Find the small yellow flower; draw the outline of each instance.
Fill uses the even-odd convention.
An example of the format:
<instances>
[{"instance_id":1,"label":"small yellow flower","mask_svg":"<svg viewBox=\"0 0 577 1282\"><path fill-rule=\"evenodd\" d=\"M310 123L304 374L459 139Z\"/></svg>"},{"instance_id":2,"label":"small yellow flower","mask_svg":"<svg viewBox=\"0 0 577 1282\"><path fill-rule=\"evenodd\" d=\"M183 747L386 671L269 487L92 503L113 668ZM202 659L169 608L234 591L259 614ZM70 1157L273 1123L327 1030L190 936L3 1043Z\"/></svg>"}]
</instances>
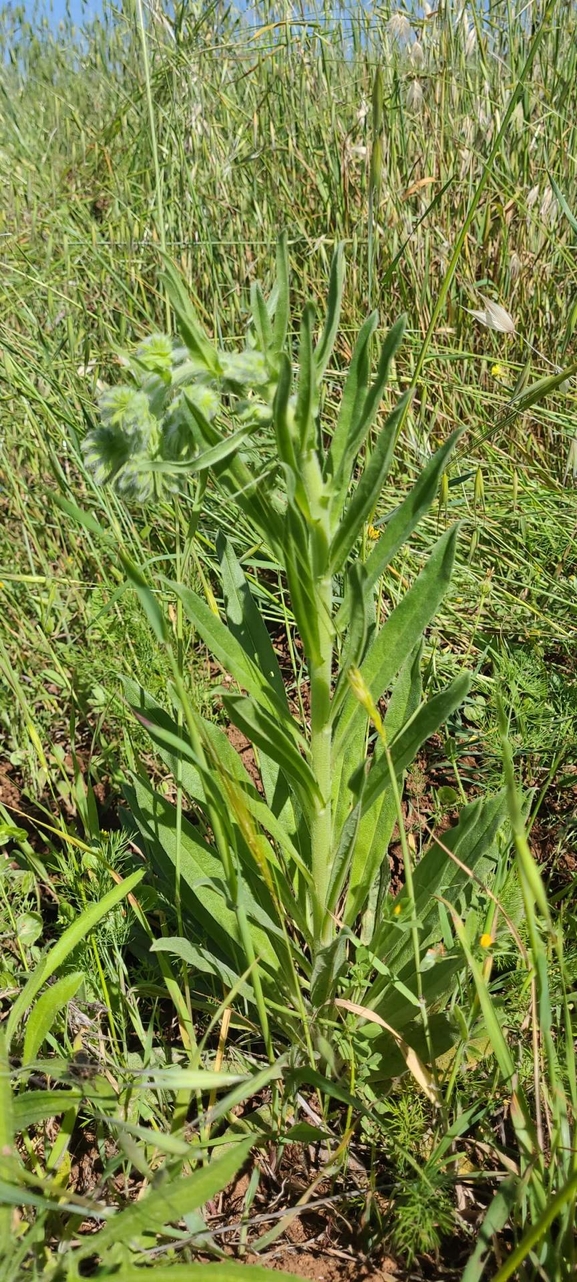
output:
<instances>
[{"instance_id":1,"label":"small yellow flower","mask_svg":"<svg viewBox=\"0 0 577 1282\"><path fill-rule=\"evenodd\" d=\"M402 910L402 905L400 904L396 904L393 910L395 916L399 916L401 914Z\"/></svg>"},{"instance_id":2,"label":"small yellow flower","mask_svg":"<svg viewBox=\"0 0 577 1282\"><path fill-rule=\"evenodd\" d=\"M480 943L481 947L486 948L491 947L493 943L493 939L490 933L483 933L480 939Z\"/></svg>"},{"instance_id":3,"label":"small yellow flower","mask_svg":"<svg viewBox=\"0 0 577 1282\"><path fill-rule=\"evenodd\" d=\"M374 541L378 540L380 536L380 532L373 524L369 524L367 528L367 534L368 538Z\"/></svg>"},{"instance_id":4,"label":"small yellow flower","mask_svg":"<svg viewBox=\"0 0 577 1282\"><path fill-rule=\"evenodd\" d=\"M501 364L497 363L492 366L491 370L491 374L496 378L504 378L506 373L504 368Z\"/></svg>"}]
</instances>

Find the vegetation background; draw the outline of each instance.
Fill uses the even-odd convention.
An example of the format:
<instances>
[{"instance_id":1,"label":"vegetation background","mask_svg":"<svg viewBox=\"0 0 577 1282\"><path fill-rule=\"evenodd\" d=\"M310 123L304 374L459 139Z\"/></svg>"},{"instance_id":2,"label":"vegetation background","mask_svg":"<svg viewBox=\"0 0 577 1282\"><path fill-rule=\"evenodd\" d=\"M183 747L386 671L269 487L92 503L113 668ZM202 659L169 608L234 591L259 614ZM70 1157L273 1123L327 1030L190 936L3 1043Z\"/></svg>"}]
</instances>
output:
<instances>
[{"instance_id":1,"label":"vegetation background","mask_svg":"<svg viewBox=\"0 0 577 1282\"><path fill-rule=\"evenodd\" d=\"M169 677L165 650L151 632L115 554L52 499L56 492L94 514L141 570L175 575L175 506L127 504L96 484L82 463L81 440L95 422L99 389L120 380L122 352L169 323L158 273L163 249L180 266L203 324L219 342L244 344L252 282L272 280L278 231L287 228L297 311L309 296L323 304L334 246L344 240L349 271L327 411L334 411L354 338L370 307L378 306L383 329L406 311L408 330L394 368L393 389L417 388L375 522L403 496L433 452L457 425L466 428L433 510L388 574L387 591L401 593L447 523L463 522L453 583L427 638L426 663L432 691L467 665L476 673L466 702L407 780L407 827L418 848L428 826L445 822L460 801L501 783L503 772L497 695L504 706L516 777L524 790L526 823L565 945L553 968L554 1010L572 993L577 953L575 910L577 673L575 664L577 392L572 376L533 406L520 398L538 379L572 367L577 316L577 124L574 111L577 9L568 1L427 6L402 13L385 5L351 9L183 4L168 11L155 2L109 6L80 29L67 17L53 30L10 5L0 11L0 238L2 265L0 328L0 595L0 833L7 855L0 882L3 996L8 1010L47 946L110 891L126 869L127 846L117 827L116 801L127 774L141 758L170 796L172 787L124 702L122 678L133 677L160 699ZM128 919L120 903L75 942L72 1009L62 1000L44 1050L69 1063L85 1049L116 1077L148 1064L164 1018L161 980L143 949L137 976L127 959ZM150 1161L150 1137L115 1132L114 1153L83 1097L56 1126L43 1111L21 1141L21 1180L30 1197L11 1271L57 1272L56 1182L88 1200L97 1187L82 1172L81 1127L93 1165L99 1150L98 1197L122 1174L125 1195ZM378 1207L366 1241L391 1241L400 1264L467 1233L467 1216L440 1160L430 1174L432 1122L425 1106L403 1088L383 1105L395 1210L391 1221ZM502 1122L503 1094L484 1028L459 1087L461 1112L485 1094L487 1109L476 1136L494 1170L493 1142L512 1147ZM504 937L492 995L517 1040L518 1072L529 1081L536 1065L526 1022L532 991L510 937ZM211 494L185 574L190 586L218 590L216 535L231 524L223 499ZM190 639L185 658L194 705L215 718L215 671L205 651ZM148 1123L160 1134L175 1132L174 1097L156 1079L147 1098ZM283 617L284 601L272 590L260 602L272 629ZM521 930L518 886L508 885L510 914ZM501 144L486 168L514 93L517 97ZM65 1234L72 1243L79 1223L76 1203ZM538 32L541 40L528 72L525 59ZM242 1215L248 1218L256 1190L248 1186Z\"/></svg>"}]
</instances>

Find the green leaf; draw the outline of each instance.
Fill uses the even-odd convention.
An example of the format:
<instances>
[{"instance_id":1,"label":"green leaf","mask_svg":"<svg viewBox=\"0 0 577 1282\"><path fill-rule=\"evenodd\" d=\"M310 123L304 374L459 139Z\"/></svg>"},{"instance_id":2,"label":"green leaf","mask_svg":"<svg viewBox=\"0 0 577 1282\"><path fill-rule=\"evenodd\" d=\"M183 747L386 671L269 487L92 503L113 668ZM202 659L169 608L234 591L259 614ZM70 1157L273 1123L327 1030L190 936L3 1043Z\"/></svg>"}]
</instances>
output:
<instances>
[{"instance_id":1,"label":"green leaf","mask_svg":"<svg viewBox=\"0 0 577 1282\"><path fill-rule=\"evenodd\" d=\"M412 652L435 613L449 585L452 571L458 527L453 527L440 538L415 582L391 614L373 642L360 668L361 675L375 703L380 699L399 669L404 656ZM335 749L335 755L340 756L346 748L346 742L355 723L362 722L366 715L353 694L349 691L338 719Z\"/></svg>"},{"instance_id":2,"label":"green leaf","mask_svg":"<svg viewBox=\"0 0 577 1282\"><path fill-rule=\"evenodd\" d=\"M83 1092L75 1087L68 1090L42 1090L34 1091L28 1090L14 1098L14 1126L17 1133L25 1131L31 1126L40 1124L46 1120L54 1118L66 1112L72 1107L81 1103L84 1098Z\"/></svg>"},{"instance_id":3,"label":"green leaf","mask_svg":"<svg viewBox=\"0 0 577 1282\"><path fill-rule=\"evenodd\" d=\"M406 316L396 321L389 332L382 347L376 376L356 415L352 417L346 442L338 472L335 476L335 495L331 507L331 517L335 524L346 499L351 473L361 448L377 414L388 378L391 364L396 352L402 341L406 325Z\"/></svg>"},{"instance_id":4,"label":"green leaf","mask_svg":"<svg viewBox=\"0 0 577 1282\"><path fill-rule=\"evenodd\" d=\"M320 644L317 614L310 609L310 603L314 596L315 588L312 575L306 527L301 514L293 504L289 504L286 514L286 532L284 556L293 612L309 664L316 666L320 663Z\"/></svg>"},{"instance_id":5,"label":"green leaf","mask_svg":"<svg viewBox=\"0 0 577 1282\"><path fill-rule=\"evenodd\" d=\"M292 739L287 736L278 722L264 709L248 696L236 696L225 694L223 698L223 704L230 719L255 745L280 766L299 788L306 801L321 800L321 795L312 771Z\"/></svg>"},{"instance_id":6,"label":"green leaf","mask_svg":"<svg viewBox=\"0 0 577 1282\"><path fill-rule=\"evenodd\" d=\"M205 948L192 943L187 939L177 936L162 936L153 942L150 947L150 953L166 952L178 957L183 961L194 971L215 975L220 978L224 986L231 988L240 982L238 974L218 958L212 954ZM241 984L239 991L251 1001L254 995L247 984Z\"/></svg>"},{"instance_id":7,"label":"green leaf","mask_svg":"<svg viewBox=\"0 0 577 1282\"><path fill-rule=\"evenodd\" d=\"M275 286L273 337L274 349L278 352L283 350L287 336L289 320L289 282L288 245L287 233L284 229L279 236L277 247L277 272Z\"/></svg>"},{"instance_id":8,"label":"green leaf","mask_svg":"<svg viewBox=\"0 0 577 1282\"><path fill-rule=\"evenodd\" d=\"M267 628L251 594L246 577L229 540L220 531L215 542L219 561L229 630L240 644L248 657L262 673L266 681L276 692L283 703L288 707L283 679Z\"/></svg>"},{"instance_id":9,"label":"green leaf","mask_svg":"<svg viewBox=\"0 0 577 1282\"><path fill-rule=\"evenodd\" d=\"M365 566L359 561L354 561L347 567L344 603L346 607L349 624L339 664L340 669L332 701L332 716L335 717L348 690L348 674L351 666L359 667L364 656L369 624L369 615L367 599Z\"/></svg>"},{"instance_id":10,"label":"green leaf","mask_svg":"<svg viewBox=\"0 0 577 1282\"><path fill-rule=\"evenodd\" d=\"M492 854L496 837L507 814L506 797L503 791L495 796L477 800L463 808L457 824L443 834L440 843L433 840L414 870L413 877L416 916L420 923L421 943L423 949L441 937L437 899L440 895L451 903L457 903L461 893L471 894L472 886L470 874L466 870L474 871L479 862ZM406 964L414 971L413 945L409 933L392 929L388 921L378 931L372 945L374 951L396 976ZM386 981L377 979L364 1003L373 1006L386 986ZM438 971L442 963L438 962L432 971L423 976L423 983L429 983L429 976ZM459 865L452 860L447 850L457 855Z\"/></svg>"},{"instance_id":11,"label":"green leaf","mask_svg":"<svg viewBox=\"0 0 577 1282\"><path fill-rule=\"evenodd\" d=\"M261 1266L228 1260L216 1262L206 1263L174 1264L160 1267L156 1261L154 1267L155 1275L161 1272L166 1274L168 1282L270 1282L271 1269ZM118 1282L142 1282L143 1276L145 1281L150 1269L133 1265L123 1265L121 1273L118 1277ZM275 1270L275 1282L300 1282L296 1275ZM106 1279L111 1282L110 1270L102 1272L98 1271L93 1276L97 1281Z\"/></svg>"},{"instance_id":12,"label":"green leaf","mask_svg":"<svg viewBox=\"0 0 577 1282\"><path fill-rule=\"evenodd\" d=\"M193 624L203 641L225 671L231 674L237 683L258 701L268 706L281 721L290 734L296 733L296 726L288 711L284 689L282 699L276 687L270 683L265 674L244 650L238 635L225 626L196 592L180 584L168 584L181 599L186 616Z\"/></svg>"},{"instance_id":13,"label":"green leaf","mask_svg":"<svg viewBox=\"0 0 577 1282\"><path fill-rule=\"evenodd\" d=\"M163 643L167 643L169 639L169 630L163 612L156 596L143 573L126 554L119 550L118 554L125 570L129 580L134 587L140 602L146 614L151 627L158 640Z\"/></svg>"},{"instance_id":14,"label":"green leaf","mask_svg":"<svg viewBox=\"0 0 577 1282\"><path fill-rule=\"evenodd\" d=\"M220 374L220 364L216 350L207 337L199 321L180 274L168 258L164 255L164 268L161 278L176 316L179 332L190 353L197 358L206 369L216 375Z\"/></svg>"},{"instance_id":15,"label":"green leaf","mask_svg":"<svg viewBox=\"0 0 577 1282\"><path fill-rule=\"evenodd\" d=\"M347 959L347 945L346 936L340 933L327 945L317 950L311 976L310 1001L313 1008L320 1009L334 994L339 978Z\"/></svg>"},{"instance_id":16,"label":"green leaf","mask_svg":"<svg viewBox=\"0 0 577 1282\"><path fill-rule=\"evenodd\" d=\"M124 684L132 709L158 747L160 755L176 779L180 763L182 785L187 796L206 810L207 797L202 774L195 754L184 732L150 695L126 677ZM249 776L239 755L222 729L214 723L202 720L202 731L215 755L229 774L242 785L245 807L278 844L289 861L293 861L306 881L310 881L310 873L284 826L257 791Z\"/></svg>"},{"instance_id":17,"label":"green leaf","mask_svg":"<svg viewBox=\"0 0 577 1282\"><path fill-rule=\"evenodd\" d=\"M225 1189L246 1161L254 1142L252 1137L230 1147L220 1156L188 1176L180 1176L171 1182L167 1179L159 1186L151 1188L145 1196L117 1214L101 1228L98 1237L98 1252L102 1259L113 1242L123 1241L129 1249L133 1243L137 1251L140 1237L161 1233L164 1226L179 1222L184 1216L201 1207L209 1200ZM76 1257L79 1261L94 1252L95 1242L90 1238L76 1250Z\"/></svg>"},{"instance_id":18,"label":"green leaf","mask_svg":"<svg viewBox=\"0 0 577 1282\"><path fill-rule=\"evenodd\" d=\"M54 502L58 508L89 532L101 538L106 542L112 542L110 536L104 529L93 515L93 514L82 509L61 494L54 492L52 496Z\"/></svg>"},{"instance_id":19,"label":"green leaf","mask_svg":"<svg viewBox=\"0 0 577 1282\"><path fill-rule=\"evenodd\" d=\"M549 173L549 180L558 203L568 222L573 232L577 234L577 219L570 209L565 198L562 193L556 181L551 173Z\"/></svg>"},{"instance_id":20,"label":"green leaf","mask_svg":"<svg viewBox=\"0 0 577 1282\"><path fill-rule=\"evenodd\" d=\"M399 775L411 764L420 748L438 729L464 700L470 688L472 677L468 672L459 676L444 690L420 706L410 721L397 735L390 745L390 752L395 773ZM390 786L390 775L386 758L381 755L370 772L363 800L364 814L368 811L384 788Z\"/></svg>"},{"instance_id":21,"label":"green leaf","mask_svg":"<svg viewBox=\"0 0 577 1282\"><path fill-rule=\"evenodd\" d=\"M557 1219L569 1204L573 1203L577 1194L577 1173L573 1173L559 1191L549 1198L547 1204L538 1217L530 1226L493 1277L492 1282L506 1282L515 1275L519 1276L518 1270L542 1239L552 1223Z\"/></svg>"},{"instance_id":22,"label":"green leaf","mask_svg":"<svg viewBox=\"0 0 577 1282\"><path fill-rule=\"evenodd\" d=\"M252 426L248 425L224 437L208 449L182 465L187 474L196 474L214 468L219 464L235 454L253 430ZM175 470L175 463L169 462L163 465L167 471Z\"/></svg>"},{"instance_id":23,"label":"green leaf","mask_svg":"<svg viewBox=\"0 0 577 1282\"><path fill-rule=\"evenodd\" d=\"M461 1282L480 1282L493 1247L494 1238L502 1232L518 1200L523 1186L521 1180L516 1176L509 1176L501 1182L489 1205L478 1233L475 1248L467 1263Z\"/></svg>"},{"instance_id":24,"label":"green leaf","mask_svg":"<svg viewBox=\"0 0 577 1282\"><path fill-rule=\"evenodd\" d=\"M307 1066L295 1071L286 1073L287 1087L295 1092L303 1084L311 1085L323 1095L327 1096L353 1109L356 1114L361 1114L367 1117L371 1116L370 1110L364 1105L359 1097L352 1094L337 1082L328 1079L316 1070Z\"/></svg>"},{"instance_id":25,"label":"green leaf","mask_svg":"<svg viewBox=\"0 0 577 1282\"><path fill-rule=\"evenodd\" d=\"M332 353L338 329L341 310L345 269L343 244L341 242L337 247L332 261L326 319L322 335L315 350L315 360L318 381L322 378Z\"/></svg>"},{"instance_id":26,"label":"green leaf","mask_svg":"<svg viewBox=\"0 0 577 1282\"><path fill-rule=\"evenodd\" d=\"M254 325L257 337L258 348L266 356L273 345L273 331L266 303L259 283L255 280L251 286L251 307Z\"/></svg>"},{"instance_id":27,"label":"green leaf","mask_svg":"<svg viewBox=\"0 0 577 1282\"><path fill-rule=\"evenodd\" d=\"M317 378L312 335L314 312L313 304L306 304L302 316L299 355L299 376L295 420L299 435L301 450L312 450L314 443L314 422L317 410Z\"/></svg>"},{"instance_id":28,"label":"green leaf","mask_svg":"<svg viewBox=\"0 0 577 1282\"><path fill-rule=\"evenodd\" d=\"M10 1042L20 1021L33 1002L37 994L45 983L96 925L141 882L145 874L145 869L139 869L111 889L98 903L94 903L84 910L72 925L67 928L31 974L24 988L14 1003L6 1024L6 1039Z\"/></svg>"},{"instance_id":29,"label":"green leaf","mask_svg":"<svg viewBox=\"0 0 577 1282\"><path fill-rule=\"evenodd\" d=\"M16 1125L13 1109L13 1100L10 1077L10 1067L8 1053L8 1037L3 1028L0 1028L0 1181L9 1180L13 1171L13 1162L19 1160L14 1145L14 1140ZM12 1214L9 1209L0 1206L0 1259L7 1260L12 1239ZM0 1191L0 1203L2 1198Z\"/></svg>"},{"instance_id":30,"label":"green leaf","mask_svg":"<svg viewBox=\"0 0 577 1282\"><path fill-rule=\"evenodd\" d=\"M84 980L84 972L73 972L72 974L64 975L45 991L29 1013L25 1034L23 1053L23 1063L29 1063L36 1059L39 1050L52 1027L59 1013L75 995Z\"/></svg>"},{"instance_id":31,"label":"green leaf","mask_svg":"<svg viewBox=\"0 0 577 1282\"><path fill-rule=\"evenodd\" d=\"M383 795L368 814L364 795L358 800L359 819L344 916L345 922L351 926L366 902L378 872L388 858L388 849L396 817L393 793ZM392 739L413 715L420 701L422 684L421 677L422 644L420 642L403 664L391 695L384 721L384 726L388 739ZM384 758L377 748L369 778L380 765Z\"/></svg>"},{"instance_id":32,"label":"green leaf","mask_svg":"<svg viewBox=\"0 0 577 1282\"><path fill-rule=\"evenodd\" d=\"M358 335L343 391L340 410L327 459L326 474L335 476L339 474L353 425L360 419L367 391L370 369L369 355L370 341L378 322L378 313L375 311L368 317Z\"/></svg>"},{"instance_id":33,"label":"green leaf","mask_svg":"<svg viewBox=\"0 0 577 1282\"><path fill-rule=\"evenodd\" d=\"M150 849L159 872L163 878L169 893L173 894L177 851L180 847L181 890L183 910L203 926L211 942L222 948L232 962L236 973L245 968L246 961L236 909L230 901L220 860L184 816L181 821L180 842L178 838L176 809L147 783L136 779L132 787L125 792L134 818ZM276 972L280 963L269 937L282 935L262 911L246 886L242 890L247 915L252 918L251 933L256 953L268 967ZM254 919L265 917L266 930L254 924Z\"/></svg>"},{"instance_id":34,"label":"green leaf","mask_svg":"<svg viewBox=\"0 0 577 1282\"><path fill-rule=\"evenodd\" d=\"M357 485L345 514L341 518L330 547L330 566L332 575L338 573L347 559L359 536L363 525L376 506L390 465L396 442L396 430L403 417L410 393L406 393L386 420L380 432L372 453Z\"/></svg>"},{"instance_id":35,"label":"green leaf","mask_svg":"<svg viewBox=\"0 0 577 1282\"><path fill-rule=\"evenodd\" d=\"M370 592L382 574L431 506L437 493L440 478L446 467L450 456L463 430L458 428L448 439L429 462L403 502L388 518L384 531L372 550L365 564L366 584L366 591ZM347 603L345 600L336 621L337 627L344 627L348 621Z\"/></svg>"},{"instance_id":36,"label":"green leaf","mask_svg":"<svg viewBox=\"0 0 577 1282\"><path fill-rule=\"evenodd\" d=\"M277 386L273 406L273 419L279 456L283 463L291 469L296 478L297 468L295 452L295 443L292 427L292 413L290 402L292 387L292 369L290 361L286 353L282 353L279 360L279 369Z\"/></svg>"}]
</instances>

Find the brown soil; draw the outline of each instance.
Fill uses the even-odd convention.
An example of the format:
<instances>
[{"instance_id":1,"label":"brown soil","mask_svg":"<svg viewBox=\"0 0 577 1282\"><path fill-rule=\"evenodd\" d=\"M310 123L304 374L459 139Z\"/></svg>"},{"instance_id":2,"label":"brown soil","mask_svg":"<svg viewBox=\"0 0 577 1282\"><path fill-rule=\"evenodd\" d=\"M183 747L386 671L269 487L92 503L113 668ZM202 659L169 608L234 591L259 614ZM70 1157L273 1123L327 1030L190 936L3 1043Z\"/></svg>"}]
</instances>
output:
<instances>
[{"instance_id":1,"label":"brown soil","mask_svg":"<svg viewBox=\"0 0 577 1282\"><path fill-rule=\"evenodd\" d=\"M401 1277L394 1262L387 1258L379 1264L369 1264L358 1256L349 1255L336 1249L315 1252L294 1246L290 1248L284 1248L274 1255L254 1257L251 1262L258 1262L273 1270L284 1271L314 1282L401 1282Z\"/></svg>"}]
</instances>

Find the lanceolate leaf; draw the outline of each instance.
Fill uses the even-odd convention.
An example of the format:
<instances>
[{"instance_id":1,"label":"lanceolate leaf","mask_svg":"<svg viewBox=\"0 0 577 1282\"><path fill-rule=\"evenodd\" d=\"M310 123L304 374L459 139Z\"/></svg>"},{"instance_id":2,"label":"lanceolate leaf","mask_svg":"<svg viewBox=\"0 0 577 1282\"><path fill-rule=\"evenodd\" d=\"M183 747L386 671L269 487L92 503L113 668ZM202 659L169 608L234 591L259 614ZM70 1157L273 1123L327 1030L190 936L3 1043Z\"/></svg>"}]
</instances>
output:
<instances>
[{"instance_id":1,"label":"lanceolate leaf","mask_svg":"<svg viewBox=\"0 0 577 1282\"><path fill-rule=\"evenodd\" d=\"M165 643L169 636L167 624L159 601L139 567L134 564L128 556L121 552L120 557L128 578L134 587L151 626L158 640Z\"/></svg>"},{"instance_id":2,"label":"lanceolate leaf","mask_svg":"<svg viewBox=\"0 0 577 1282\"><path fill-rule=\"evenodd\" d=\"M300 439L300 446L303 451L312 449L314 442L314 423L317 399L317 379L315 358L313 353L312 332L314 313L312 305L306 304L302 317L299 356L299 375L297 401L295 417Z\"/></svg>"},{"instance_id":3,"label":"lanceolate leaf","mask_svg":"<svg viewBox=\"0 0 577 1282\"><path fill-rule=\"evenodd\" d=\"M266 356L273 343L273 331L266 304L259 282L254 280L251 287L251 305L255 329L260 349Z\"/></svg>"},{"instance_id":4,"label":"lanceolate leaf","mask_svg":"<svg viewBox=\"0 0 577 1282\"><path fill-rule=\"evenodd\" d=\"M441 537L416 581L393 611L373 642L361 666L360 673L372 696L374 703L378 701L398 671L405 655L413 650L435 613L449 585L453 565L457 527L453 527ZM346 738L351 732L352 725L365 715L354 695L350 691L337 721L336 751L340 754L344 750Z\"/></svg>"},{"instance_id":5,"label":"lanceolate leaf","mask_svg":"<svg viewBox=\"0 0 577 1282\"><path fill-rule=\"evenodd\" d=\"M315 351L315 361L317 372L317 377L319 381L325 371L332 353L339 325L344 281L344 262L343 245L339 244L333 257L330 280L326 319L322 334Z\"/></svg>"},{"instance_id":6,"label":"lanceolate leaf","mask_svg":"<svg viewBox=\"0 0 577 1282\"><path fill-rule=\"evenodd\" d=\"M364 656L369 622L369 612L367 600L365 567L360 561L353 561L349 567L346 578L345 601L349 619L349 626L340 661L340 671L332 701L332 715L335 716L348 688L348 674L351 666L359 667Z\"/></svg>"},{"instance_id":7,"label":"lanceolate leaf","mask_svg":"<svg viewBox=\"0 0 577 1282\"><path fill-rule=\"evenodd\" d=\"M351 469L374 421L380 405L389 374L391 363L403 337L407 318L401 317L392 327L383 344L376 376L364 400L358 415L351 419L349 432L338 475L335 475L335 498L331 510L332 517L335 522L345 501L350 479Z\"/></svg>"},{"instance_id":8,"label":"lanceolate leaf","mask_svg":"<svg viewBox=\"0 0 577 1282\"><path fill-rule=\"evenodd\" d=\"M220 365L217 353L204 332L179 274L168 258L165 258L162 276L165 287L177 319L178 329L189 351L212 373L219 374Z\"/></svg>"},{"instance_id":9,"label":"lanceolate leaf","mask_svg":"<svg viewBox=\"0 0 577 1282\"><path fill-rule=\"evenodd\" d=\"M339 414L327 460L326 474L336 476L339 472L353 423L359 421L367 390L370 370L369 353L370 341L378 322L378 314L375 310L366 320L358 336L343 391Z\"/></svg>"},{"instance_id":10,"label":"lanceolate leaf","mask_svg":"<svg viewBox=\"0 0 577 1282\"><path fill-rule=\"evenodd\" d=\"M291 469L296 483L297 469L295 450L295 436L291 419L292 412L290 402L292 383L292 369L288 356L284 353L280 356L278 379L274 403L274 423L276 439L280 458L285 465Z\"/></svg>"},{"instance_id":11,"label":"lanceolate leaf","mask_svg":"<svg viewBox=\"0 0 577 1282\"><path fill-rule=\"evenodd\" d=\"M61 977L56 983L45 990L29 1013L26 1028L23 1055L24 1063L29 1063L35 1059L46 1036L53 1026L60 1012L75 995L84 979L84 973L78 971Z\"/></svg>"},{"instance_id":12,"label":"lanceolate leaf","mask_svg":"<svg viewBox=\"0 0 577 1282\"><path fill-rule=\"evenodd\" d=\"M13 1004L6 1026L6 1038L9 1043L21 1019L33 1002L36 996L46 981L55 973L77 946L105 916L135 889L145 875L145 869L140 869L113 887L98 903L93 903L79 915L77 919L68 927L37 965L19 996Z\"/></svg>"},{"instance_id":13,"label":"lanceolate leaf","mask_svg":"<svg viewBox=\"0 0 577 1282\"><path fill-rule=\"evenodd\" d=\"M373 548L364 566L366 591L370 592L382 574L432 505L436 496L440 479L463 429L457 429L433 456L404 500L388 519L379 540ZM337 617L337 627L345 627L349 620L349 607L346 598Z\"/></svg>"},{"instance_id":14,"label":"lanceolate leaf","mask_svg":"<svg viewBox=\"0 0 577 1282\"><path fill-rule=\"evenodd\" d=\"M178 1223L183 1217L202 1206L210 1199L227 1187L246 1160L254 1142L252 1138L227 1147L224 1153L190 1175L171 1180L167 1178L138 1201L116 1215L101 1228L98 1237L98 1253L102 1257L112 1243L122 1241L128 1249L138 1247L140 1237L161 1232L163 1226ZM86 1243L77 1249L76 1256L78 1260L94 1253L94 1239L90 1237Z\"/></svg>"},{"instance_id":15,"label":"lanceolate leaf","mask_svg":"<svg viewBox=\"0 0 577 1282\"><path fill-rule=\"evenodd\" d=\"M454 904L464 889L471 893L473 888L470 875L447 855L446 850L454 851L460 863L473 872L481 860L492 854L496 836L507 814L506 795L502 792L494 796L476 801L463 808L458 822L455 827L443 833L438 843L434 840L414 870L415 913L421 924L422 947L426 948L431 939L440 937L437 897L441 895ZM407 962L413 968L412 943L406 933L400 934L385 924L378 933L373 944L374 950L396 974ZM373 986L367 1003L373 1005L387 983L378 979Z\"/></svg>"},{"instance_id":16,"label":"lanceolate leaf","mask_svg":"<svg viewBox=\"0 0 577 1282\"><path fill-rule=\"evenodd\" d=\"M287 242L287 234L284 230L279 237L277 249L277 272L274 290L274 313L273 336L274 349L279 352L284 349L288 330L289 316L289 276Z\"/></svg>"},{"instance_id":17,"label":"lanceolate leaf","mask_svg":"<svg viewBox=\"0 0 577 1282\"><path fill-rule=\"evenodd\" d=\"M338 526L331 545L330 557L331 571L334 575L341 569L355 544L364 524L376 505L388 471L396 442L396 430L403 416L408 400L408 394L405 394L385 421L366 467L355 489L348 507Z\"/></svg>"},{"instance_id":18,"label":"lanceolate leaf","mask_svg":"<svg viewBox=\"0 0 577 1282\"><path fill-rule=\"evenodd\" d=\"M180 779L186 795L208 813L208 802L202 771L184 730L160 706L151 696L129 679L125 679L124 686L132 708L150 735L161 757L176 778L180 761ZM242 786L244 802L248 810L276 842L289 864L293 863L306 880L310 880L310 872L285 827L257 791L239 755L222 729L215 723L198 719L211 749L223 768Z\"/></svg>"},{"instance_id":19,"label":"lanceolate leaf","mask_svg":"<svg viewBox=\"0 0 577 1282\"><path fill-rule=\"evenodd\" d=\"M225 626L222 622L209 608L198 594L180 584L175 583L170 585L180 597L186 614L211 652L225 670L231 674L241 687L245 689L257 700L273 710L289 734L297 734L297 729L288 711L285 694L280 695L276 686L270 683L266 674L245 651L237 634Z\"/></svg>"},{"instance_id":20,"label":"lanceolate leaf","mask_svg":"<svg viewBox=\"0 0 577 1282\"><path fill-rule=\"evenodd\" d=\"M201 838L193 826L183 816L179 837L177 833L177 816L175 808L148 785L138 780L126 792L131 812L151 852L168 891L173 893L177 846L179 842L182 902L184 911L203 926L209 939L216 942L231 958L235 971L244 970L246 963L235 905L230 900L220 861L213 851ZM271 920L267 919L245 886L243 896L246 911L251 921L251 932L256 953L271 970L278 970L279 960L271 941L277 935L282 942L282 934ZM266 929L256 924L256 919L265 917Z\"/></svg>"},{"instance_id":21,"label":"lanceolate leaf","mask_svg":"<svg viewBox=\"0 0 577 1282\"><path fill-rule=\"evenodd\" d=\"M399 776L414 759L421 746L430 738L465 699L471 684L471 676L466 672L454 680L449 687L423 704L390 745L390 752L395 773ZM386 758L381 755L370 772L363 800L363 808L365 813L369 810L384 788L390 786L390 775Z\"/></svg>"},{"instance_id":22,"label":"lanceolate leaf","mask_svg":"<svg viewBox=\"0 0 577 1282\"><path fill-rule=\"evenodd\" d=\"M251 594L247 580L229 540L219 533L216 546L220 564L229 629L250 659L258 668L284 704L288 707L283 680L266 626Z\"/></svg>"},{"instance_id":23,"label":"lanceolate leaf","mask_svg":"<svg viewBox=\"0 0 577 1282\"><path fill-rule=\"evenodd\" d=\"M384 861L388 860L388 848L396 817L393 792L383 796L368 810L364 794L359 800L359 823L350 873L348 894L344 913L345 921L351 925L366 903L375 879ZM422 644L419 644L403 665L397 678L384 720L384 727L388 738L392 739L413 715L419 703L421 695L421 672ZM381 750L380 755L376 755L369 777L370 782L373 771L380 768L384 758Z\"/></svg>"},{"instance_id":24,"label":"lanceolate leaf","mask_svg":"<svg viewBox=\"0 0 577 1282\"><path fill-rule=\"evenodd\" d=\"M313 773L293 742L282 730L274 718L247 696L239 696L223 695L223 702L227 712L235 725L286 772L309 801L320 795Z\"/></svg>"}]
</instances>

